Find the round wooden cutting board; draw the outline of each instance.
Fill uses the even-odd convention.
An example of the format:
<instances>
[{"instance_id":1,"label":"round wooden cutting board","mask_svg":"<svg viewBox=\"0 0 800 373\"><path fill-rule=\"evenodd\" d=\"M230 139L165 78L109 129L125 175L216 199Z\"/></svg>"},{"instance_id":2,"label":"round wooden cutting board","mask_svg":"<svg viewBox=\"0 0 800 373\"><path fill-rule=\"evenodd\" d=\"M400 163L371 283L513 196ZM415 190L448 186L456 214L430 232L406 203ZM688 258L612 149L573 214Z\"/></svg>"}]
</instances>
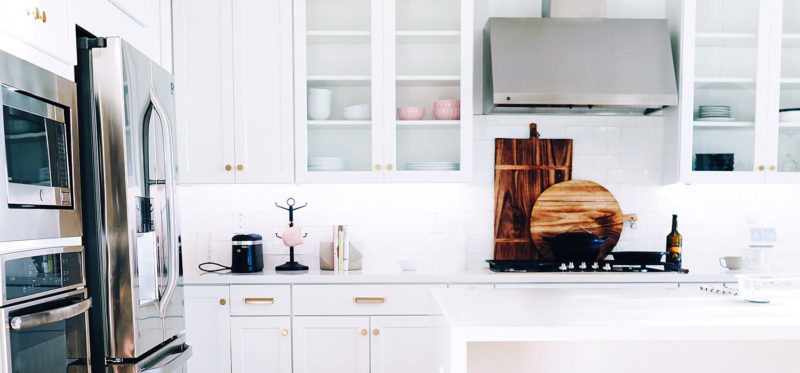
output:
<instances>
[{"instance_id":1,"label":"round wooden cutting board","mask_svg":"<svg viewBox=\"0 0 800 373\"><path fill-rule=\"evenodd\" d=\"M599 259L603 258L611 252L617 243L626 220L635 220L635 215L624 216L617 201L611 193L601 185L590 181L580 180L570 180L553 185L544 191L535 202L532 210L530 227L532 240L540 258L554 259L550 244L542 237L554 237L559 234L569 231L581 231L578 227L586 229L601 238L611 237L603 245Z\"/></svg>"}]
</instances>

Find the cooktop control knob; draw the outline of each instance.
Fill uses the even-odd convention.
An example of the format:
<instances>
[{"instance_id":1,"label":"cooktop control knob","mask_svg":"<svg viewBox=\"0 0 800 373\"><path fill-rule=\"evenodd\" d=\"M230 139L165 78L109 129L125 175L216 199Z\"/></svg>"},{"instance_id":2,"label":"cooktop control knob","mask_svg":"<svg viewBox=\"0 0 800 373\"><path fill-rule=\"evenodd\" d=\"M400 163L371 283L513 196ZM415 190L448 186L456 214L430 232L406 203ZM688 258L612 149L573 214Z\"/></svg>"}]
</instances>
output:
<instances>
[{"instance_id":1,"label":"cooktop control knob","mask_svg":"<svg viewBox=\"0 0 800 373\"><path fill-rule=\"evenodd\" d=\"M574 270L575 268L574 264L572 263L574 262L569 262L568 265L568 269L570 270Z\"/></svg>"},{"instance_id":2,"label":"cooktop control knob","mask_svg":"<svg viewBox=\"0 0 800 373\"><path fill-rule=\"evenodd\" d=\"M603 270L606 271L611 271L611 267L610 263L606 263L603 267Z\"/></svg>"},{"instance_id":3,"label":"cooktop control knob","mask_svg":"<svg viewBox=\"0 0 800 373\"><path fill-rule=\"evenodd\" d=\"M596 262L594 262L591 267L594 270L598 270L600 267L598 263Z\"/></svg>"},{"instance_id":4,"label":"cooktop control knob","mask_svg":"<svg viewBox=\"0 0 800 373\"><path fill-rule=\"evenodd\" d=\"M581 262L580 266L579 264L579 269L584 270L588 269L587 268L587 266L585 262Z\"/></svg>"},{"instance_id":5,"label":"cooktop control knob","mask_svg":"<svg viewBox=\"0 0 800 373\"><path fill-rule=\"evenodd\" d=\"M562 271L566 271L567 269L567 265L563 263L561 263L561 265L557 268Z\"/></svg>"}]
</instances>

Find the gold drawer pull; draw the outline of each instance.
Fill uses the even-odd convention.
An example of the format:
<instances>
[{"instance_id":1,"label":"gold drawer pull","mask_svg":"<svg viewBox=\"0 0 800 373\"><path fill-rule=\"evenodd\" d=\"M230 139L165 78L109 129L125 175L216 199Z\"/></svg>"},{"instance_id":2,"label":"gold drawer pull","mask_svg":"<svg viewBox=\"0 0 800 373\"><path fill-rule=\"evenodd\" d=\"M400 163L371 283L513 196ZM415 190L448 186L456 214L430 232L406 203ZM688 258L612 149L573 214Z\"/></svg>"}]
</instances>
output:
<instances>
[{"instance_id":1,"label":"gold drawer pull","mask_svg":"<svg viewBox=\"0 0 800 373\"><path fill-rule=\"evenodd\" d=\"M356 303L363 304L380 304L385 303L387 302L387 298L383 297L356 297L352 300Z\"/></svg>"},{"instance_id":2,"label":"gold drawer pull","mask_svg":"<svg viewBox=\"0 0 800 373\"><path fill-rule=\"evenodd\" d=\"M244 298L244 303L247 304L272 304L276 302L275 298Z\"/></svg>"}]
</instances>

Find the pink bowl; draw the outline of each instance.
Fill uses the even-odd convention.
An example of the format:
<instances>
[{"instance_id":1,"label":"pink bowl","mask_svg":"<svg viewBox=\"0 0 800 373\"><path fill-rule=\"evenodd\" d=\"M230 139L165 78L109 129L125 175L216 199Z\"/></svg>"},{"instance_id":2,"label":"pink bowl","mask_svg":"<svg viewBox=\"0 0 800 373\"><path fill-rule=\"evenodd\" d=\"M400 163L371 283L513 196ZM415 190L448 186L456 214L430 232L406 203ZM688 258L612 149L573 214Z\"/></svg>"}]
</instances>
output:
<instances>
[{"instance_id":1,"label":"pink bowl","mask_svg":"<svg viewBox=\"0 0 800 373\"><path fill-rule=\"evenodd\" d=\"M439 100L434 102L434 108L441 107L460 107L460 100Z\"/></svg>"},{"instance_id":2,"label":"pink bowl","mask_svg":"<svg viewBox=\"0 0 800 373\"><path fill-rule=\"evenodd\" d=\"M397 107L398 120L420 120L424 117L425 113L425 107Z\"/></svg>"},{"instance_id":3,"label":"pink bowl","mask_svg":"<svg viewBox=\"0 0 800 373\"><path fill-rule=\"evenodd\" d=\"M433 112L434 116L437 120L456 120L460 119L460 107L435 107Z\"/></svg>"}]
</instances>

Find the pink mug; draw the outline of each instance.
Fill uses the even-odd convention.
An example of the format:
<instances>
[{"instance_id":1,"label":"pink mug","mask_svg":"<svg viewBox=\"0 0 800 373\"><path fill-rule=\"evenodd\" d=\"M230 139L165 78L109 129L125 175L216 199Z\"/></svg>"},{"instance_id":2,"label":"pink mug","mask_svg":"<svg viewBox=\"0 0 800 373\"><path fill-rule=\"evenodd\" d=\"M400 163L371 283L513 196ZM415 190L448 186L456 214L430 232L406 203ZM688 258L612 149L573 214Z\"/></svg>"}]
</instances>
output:
<instances>
[{"instance_id":1,"label":"pink mug","mask_svg":"<svg viewBox=\"0 0 800 373\"><path fill-rule=\"evenodd\" d=\"M298 246L303 244L303 235L299 227L293 226L294 227L289 227L283 232L281 237L283 242L287 247L291 247Z\"/></svg>"}]
</instances>

